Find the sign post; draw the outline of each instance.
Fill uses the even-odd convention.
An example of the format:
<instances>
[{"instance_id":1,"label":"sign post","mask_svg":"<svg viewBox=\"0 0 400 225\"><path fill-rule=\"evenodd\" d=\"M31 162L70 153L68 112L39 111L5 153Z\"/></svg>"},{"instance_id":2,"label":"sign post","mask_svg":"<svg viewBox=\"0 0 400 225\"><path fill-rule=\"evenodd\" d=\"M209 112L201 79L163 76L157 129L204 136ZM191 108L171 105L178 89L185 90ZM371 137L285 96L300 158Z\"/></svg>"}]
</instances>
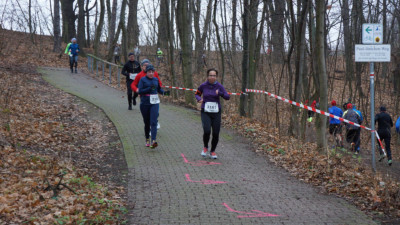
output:
<instances>
[{"instance_id":1,"label":"sign post","mask_svg":"<svg viewBox=\"0 0 400 225\"><path fill-rule=\"evenodd\" d=\"M382 24L362 24L362 45L355 45L355 62L369 62L370 68L370 93L371 103L370 101L371 109L371 147L372 163L373 171L376 172L375 153L375 116L374 107L375 109L374 100L374 62L390 62L391 45L383 45L383 28Z\"/></svg>"}]
</instances>

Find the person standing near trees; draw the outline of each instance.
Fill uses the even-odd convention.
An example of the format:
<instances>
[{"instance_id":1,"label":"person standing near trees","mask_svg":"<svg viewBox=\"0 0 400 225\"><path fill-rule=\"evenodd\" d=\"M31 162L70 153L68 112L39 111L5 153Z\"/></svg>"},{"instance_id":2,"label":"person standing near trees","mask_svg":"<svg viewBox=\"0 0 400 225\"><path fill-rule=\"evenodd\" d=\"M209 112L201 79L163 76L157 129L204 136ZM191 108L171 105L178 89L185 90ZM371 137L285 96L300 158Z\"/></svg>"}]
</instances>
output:
<instances>
[{"instance_id":1,"label":"person standing near trees","mask_svg":"<svg viewBox=\"0 0 400 225\"><path fill-rule=\"evenodd\" d=\"M75 73L77 73L78 56L80 49L78 43L77 45L77 40L76 38L72 38L71 42L73 42L68 46L68 50L70 62L70 69L72 74L73 72L73 68L75 65Z\"/></svg>"},{"instance_id":2,"label":"person standing near trees","mask_svg":"<svg viewBox=\"0 0 400 225\"><path fill-rule=\"evenodd\" d=\"M140 56L141 52L138 46L135 46L134 50L134 54L138 62L139 60L140 62Z\"/></svg>"},{"instance_id":3,"label":"person standing near trees","mask_svg":"<svg viewBox=\"0 0 400 225\"><path fill-rule=\"evenodd\" d=\"M157 125L159 113L159 106L160 100L158 94L159 93L167 96L171 93L168 91L164 91L159 84L159 81L154 75L155 70L153 65L149 64L145 68L146 76L140 79L138 86L138 92L141 96L140 111L141 111L144 123L144 129L146 141L146 147L155 148L158 146L157 139ZM151 143L150 140L150 136L149 134L151 128Z\"/></svg>"},{"instance_id":4,"label":"person standing near trees","mask_svg":"<svg viewBox=\"0 0 400 225\"><path fill-rule=\"evenodd\" d=\"M360 126L363 122L363 117L361 111L357 110L356 106L357 105L353 104L353 109L360 117ZM361 133L361 129L358 129L358 137L360 137ZM360 152L360 146L357 146L359 147L355 150L358 152Z\"/></svg>"},{"instance_id":5,"label":"person standing near trees","mask_svg":"<svg viewBox=\"0 0 400 225\"><path fill-rule=\"evenodd\" d=\"M391 117L386 111L386 107L382 106L380 108L380 113L378 113L375 117L375 123L378 122L378 128L377 130L378 134L382 141L384 141L388 159L388 165L391 166L392 164L392 158L390 146L391 136L391 127L393 127L393 122ZM378 148L380 152L380 156L379 161L381 161L384 159L384 155L382 150L380 146Z\"/></svg>"},{"instance_id":6,"label":"person standing near trees","mask_svg":"<svg viewBox=\"0 0 400 225\"><path fill-rule=\"evenodd\" d=\"M119 44L116 44L115 48L114 49L114 60L115 64L119 63L120 61L120 52L121 50Z\"/></svg>"},{"instance_id":7,"label":"person standing near trees","mask_svg":"<svg viewBox=\"0 0 400 225\"><path fill-rule=\"evenodd\" d=\"M210 154L211 159L218 159L217 155L215 152L219 139L219 135L221 123L221 111L220 96L226 100L230 100L230 95L226 91L222 84L217 82L218 71L215 69L207 69L207 81L200 85L195 93L195 96L198 103L201 103L201 119L204 133L203 134L203 140L204 146L200 156L206 157ZM210 140L211 128L212 130L212 134L211 149L210 153L209 153L208 146L209 138Z\"/></svg>"},{"instance_id":8,"label":"person standing near trees","mask_svg":"<svg viewBox=\"0 0 400 225\"><path fill-rule=\"evenodd\" d=\"M163 53L159 47L156 53L157 55L157 66L159 66L161 61L162 63L163 61Z\"/></svg>"},{"instance_id":9,"label":"person standing near trees","mask_svg":"<svg viewBox=\"0 0 400 225\"><path fill-rule=\"evenodd\" d=\"M124 65L122 70L121 73L122 74L126 77L126 82L128 99L128 103L129 105L128 110L132 110L132 102L134 106L135 104L136 106L136 99L138 95L137 93L132 91L131 86L132 82L133 82L137 75L137 74L141 72L141 68L139 62L136 61L134 53L129 53L128 56L129 61Z\"/></svg>"}]
</instances>

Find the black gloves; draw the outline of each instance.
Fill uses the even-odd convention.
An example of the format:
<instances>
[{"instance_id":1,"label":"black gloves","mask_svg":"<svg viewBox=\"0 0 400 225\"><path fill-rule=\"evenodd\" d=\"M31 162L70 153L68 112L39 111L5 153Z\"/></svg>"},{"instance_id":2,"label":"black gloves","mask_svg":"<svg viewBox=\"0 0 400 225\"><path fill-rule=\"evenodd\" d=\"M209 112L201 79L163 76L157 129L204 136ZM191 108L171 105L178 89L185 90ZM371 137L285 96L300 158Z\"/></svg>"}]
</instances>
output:
<instances>
[{"instance_id":1,"label":"black gloves","mask_svg":"<svg viewBox=\"0 0 400 225\"><path fill-rule=\"evenodd\" d=\"M155 84L154 86L153 84L151 87L152 90L155 90L156 88Z\"/></svg>"}]
</instances>

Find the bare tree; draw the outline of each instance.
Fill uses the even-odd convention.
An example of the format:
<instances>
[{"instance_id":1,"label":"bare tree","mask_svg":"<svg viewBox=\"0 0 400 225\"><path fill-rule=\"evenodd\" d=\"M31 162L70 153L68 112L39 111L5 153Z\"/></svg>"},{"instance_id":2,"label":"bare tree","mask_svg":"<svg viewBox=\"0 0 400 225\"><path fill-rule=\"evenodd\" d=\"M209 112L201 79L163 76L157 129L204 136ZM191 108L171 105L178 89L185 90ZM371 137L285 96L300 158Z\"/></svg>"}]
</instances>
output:
<instances>
[{"instance_id":1,"label":"bare tree","mask_svg":"<svg viewBox=\"0 0 400 225\"><path fill-rule=\"evenodd\" d=\"M79 9L78 14L78 30L77 37L79 42L82 47L86 47L85 30L85 19L84 4L84 0L78 0L78 5ZM82 50L81 53L83 53Z\"/></svg>"},{"instance_id":2,"label":"bare tree","mask_svg":"<svg viewBox=\"0 0 400 225\"><path fill-rule=\"evenodd\" d=\"M191 57L192 53L191 34L191 22L189 8L189 0L177 0L177 10L176 14L177 18L177 24L180 41L182 52L182 70L184 83L185 87L193 87L192 70L192 64ZM185 103L194 105L195 103L192 93L185 92Z\"/></svg>"},{"instance_id":3,"label":"bare tree","mask_svg":"<svg viewBox=\"0 0 400 225\"><path fill-rule=\"evenodd\" d=\"M112 61L114 47L116 42L114 40L115 36L115 32L117 12L117 0L113 0L112 9L111 19L109 24L108 35L108 43L107 47L108 51L107 59L108 61Z\"/></svg>"},{"instance_id":4,"label":"bare tree","mask_svg":"<svg viewBox=\"0 0 400 225\"><path fill-rule=\"evenodd\" d=\"M74 11L73 6L75 0L60 0L61 2L61 6L62 16L63 26L62 37L64 42L69 42L76 34L75 22L76 18Z\"/></svg>"},{"instance_id":5,"label":"bare tree","mask_svg":"<svg viewBox=\"0 0 400 225\"><path fill-rule=\"evenodd\" d=\"M138 8L138 0L129 0L129 9L128 24L127 31L128 43L127 48L132 50L135 45L139 45L139 30L137 14Z\"/></svg>"},{"instance_id":6,"label":"bare tree","mask_svg":"<svg viewBox=\"0 0 400 225\"><path fill-rule=\"evenodd\" d=\"M54 39L53 52L57 52L60 51L61 47L60 26L60 1L58 0L54 0L54 19L53 23L54 35Z\"/></svg>"},{"instance_id":7,"label":"bare tree","mask_svg":"<svg viewBox=\"0 0 400 225\"><path fill-rule=\"evenodd\" d=\"M325 1L316 1L316 44L315 48L316 60L316 72L318 75L319 81L316 85L319 93L320 101L320 109L326 112L328 103L327 96L327 78L325 56L325 36L324 32L325 20L325 13L326 9L325 5ZM317 129L317 140L318 152L324 152L327 146L326 133L326 117L318 114L317 117L316 127Z\"/></svg>"},{"instance_id":8,"label":"bare tree","mask_svg":"<svg viewBox=\"0 0 400 225\"><path fill-rule=\"evenodd\" d=\"M104 23L105 6L104 1L105 0L100 0L100 16L99 23L96 29L95 37L94 42L94 47L95 55L98 56L99 54L99 48L100 40Z\"/></svg>"},{"instance_id":9,"label":"bare tree","mask_svg":"<svg viewBox=\"0 0 400 225\"><path fill-rule=\"evenodd\" d=\"M158 28L158 32L157 47L159 47L163 49L167 49L168 47L168 29L169 2L167 1L161 0L160 5L160 13L157 19Z\"/></svg>"},{"instance_id":10,"label":"bare tree","mask_svg":"<svg viewBox=\"0 0 400 225\"><path fill-rule=\"evenodd\" d=\"M201 69L203 65L202 55L204 54L204 48L209 26L210 25L212 8L212 0L208 0L206 16L205 17L203 29L202 28L203 33L201 33L200 26L201 4L201 0L197 0L195 1L191 1L192 7L194 9L193 12L194 24L195 36L195 43L196 65L196 72L200 72ZM218 33L218 28L217 31Z\"/></svg>"},{"instance_id":11,"label":"bare tree","mask_svg":"<svg viewBox=\"0 0 400 225\"><path fill-rule=\"evenodd\" d=\"M269 14L271 18L271 20L272 40L271 40L273 48L273 59L274 63L276 63L281 64L284 60L284 54L285 50L284 45L284 25L283 27L284 21L285 1L269 1L263 0L268 4L269 8Z\"/></svg>"}]
</instances>

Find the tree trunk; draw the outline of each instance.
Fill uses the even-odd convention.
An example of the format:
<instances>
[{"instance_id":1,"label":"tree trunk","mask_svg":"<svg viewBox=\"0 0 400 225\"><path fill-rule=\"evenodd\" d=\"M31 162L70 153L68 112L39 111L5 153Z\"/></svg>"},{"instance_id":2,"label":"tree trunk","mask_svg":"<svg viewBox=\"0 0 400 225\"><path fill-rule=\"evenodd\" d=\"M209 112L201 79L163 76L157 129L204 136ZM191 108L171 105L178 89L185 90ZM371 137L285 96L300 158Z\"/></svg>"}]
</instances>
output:
<instances>
[{"instance_id":1,"label":"tree trunk","mask_svg":"<svg viewBox=\"0 0 400 225\"><path fill-rule=\"evenodd\" d=\"M168 50L169 57L170 67L170 72L172 79L172 86L176 86L176 78L174 66L175 63L174 58L174 13L175 1L173 0L161 0L166 2L166 8L169 9L169 5L171 5L171 11L170 16L168 12L167 13L167 21L166 19L167 25L167 40L169 52ZM177 99L177 92L176 90L172 92L172 94L174 99Z\"/></svg>"},{"instance_id":2,"label":"tree trunk","mask_svg":"<svg viewBox=\"0 0 400 225\"><path fill-rule=\"evenodd\" d=\"M86 47L85 32L85 21L84 4L84 0L78 0L79 11L78 14L78 32L77 37L79 44L80 42L81 47ZM81 48L81 50L80 54L83 53Z\"/></svg>"},{"instance_id":3,"label":"tree trunk","mask_svg":"<svg viewBox=\"0 0 400 225\"><path fill-rule=\"evenodd\" d=\"M32 18L32 1L30 0L28 2L28 21L29 29L30 39L33 44L34 42L33 33Z\"/></svg>"},{"instance_id":4,"label":"tree trunk","mask_svg":"<svg viewBox=\"0 0 400 225\"><path fill-rule=\"evenodd\" d=\"M283 27L284 21L285 1L269 1L269 7L272 25L271 24L272 36L272 43L273 49L272 56L273 62L279 64L283 64L284 58L285 49L284 44L284 25Z\"/></svg>"},{"instance_id":5,"label":"tree trunk","mask_svg":"<svg viewBox=\"0 0 400 225\"><path fill-rule=\"evenodd\" d=\"M53 52L57 52L61 50L61 46L60 27L60 4L59 0L54 0L54 19L53 23L54 35L54 39Z\"/></svg>"},{"instance_id":6,"label":"tree trunk","mask_svg":"<svg viewBox=\"0 0 400 225\"><path fill-rule=\"evenodd\" d=\"M297 28L294 39L296 47L296 57L295 64L296 70L295 75L295 79L294 98L296 102L301 102L301 98L303 93L304 83L305 79L304 79L306 67L306 59L305 55L306 49L306 42L305 38L306 30L306 24L307 14L309 6L309 0L301 0L300 8L301 6L301 12L298 17L298 24L296 24L294 20L292 23L292 26L296 26ZM291 119L289 129L289 134L292 135L296 134L292 131L297 131L296 133L298 137L302 137L302 130L299 125L299 119L298 115L299 115L298 107L292 107L291 114Z\"/></svg>"},{"instance_id":7,"label":"tree trunk","mask_svg":"<svg viewBox=\"0 0 400 225\"><path fill-rule=\"evenodd\" d=\"M199 73L204 65L202 57L204 53L204 48L206 39L208 32L211 19L212 5L213 0L208 0L206 14L203 29L203 33L201 33L200 26L201 6L201 2L200 0L196 0L196 2L192 1L193 15L194 22L195 38L195 43L196 65L196 72Z\"/></svg>"},{"instance_id":8,"label":"tree trunk","mask_svg":"<svg viewBox=\"0 0 400 225\"><path fill-rule=\"evenodd\" d=\"M105 0L100 0L100 16L99 23L96 29L94 44L94 49L96 57L97 56L99 56L99 50L100 40L104 23L105 6L104 1Z\"/></svg>"},{"instance_id":9,"label":"tree trunk","mask_svg":"<svg viewBox=\"0 0 400 225\"><path fill-rule=\"evenodd\" d=\"M249 0L244 0L243 3L243 9L244 9L242 17L242 34L243 46L242 67L242 92L245 93L248 86L249 78L249 70L248 72L249 66L249 12ZM248 96L249 95L241 95L240 97L239 110L240 116L247 116Z\"/></svg>"},{"instance_id":10,"label":"tree trunk","mask_svg":"<svg viewBox=\"0 0 400 225\"><path fill-rule=\"evenodd\" d=\"M316 1L316 43L315 52L317 60L316 61L316 65L317 73L319 77L319 82L317 88L319 90L320 102L320 109L326 112L328 103L327 102L327 77L325 59L325 40L324 30L325 24L325 12L326 8L325 5L325 1ZM321 153L325 151L327 146L326 133L326 116L318 114L317 115L316 127L317 131L317 141L318 151Z\"/></svg>"},{"instance_id":11,"label":"tree trunk","mask_svg":"<svg viewBox=\"0 0 400 225\"><path fill-rule=\"evenodd\" d=\"M237 48L236 33L236 25L237 21L236 10L233 10L232 15L232 24L231 33L232 31L231 38L231 43L232 51L235 52L236 52ZM237 0L232 0L232 9L236 9L237 7Z\"/></svg>"},{"instance_id":12,"label":"tree trunk","mask_svg":"<svg viewBox=\"0 0 400 225\"><path fill-rule=\"evenodd\" d=\"M63 25L63 31L62 36L63 40L65 43L69 43L72 38L75 37L76 33L75 22L76 17L73 8L74 0L60 0L61 2L61 6Z\"/></svg>"},{"instance_id":13,"label":"tree trunk","mask_svg":"<svg viewBox=\"0 0 400 225\"><path fill-rule=\"evenodd\" d=\"M108 47L107 45L108 50L107 61L112 61L114 49L116 42L115 40L114 42L115 36L115 32L117 12L117 0L113 0L112 8L112 12L110 24L108 32L109 39L108 40ZM117 38L118 40L118 37Z\"/></svg>"},{"instance_id":14,"label":"tree trunk","mask_svg":"<svg viewBox=\"0 0 400 225\"><path fill-rule=\"evenodd\" d=\"M168 32L169 26L168 28L169 12L169 2L165 0L161 0L160 5L160 14L158 18L157 17L158 30L158 34L157 47L161 48L162 49L168 49Z\"/></svg>"},{"instance_id":15,"label":"tree trunk","mask_svg":"<svg viewBox=\"0 0 400 225\"><path fill-rule=\"evenodd\" d=\"M224 50L222 44L221 37L220 37L218 25L216 20L217 8L217 4L218 0L215 0L214 3L213 21L214 26L216 31L218 45L220 56L221 56L222 68L221 77L222 75L221 84L225 83L224 82L225 68L225 61Z\"/></svg>"},{"instance_id":16,"label":"tree trunk","mask_svg":"<svg viewBox=\"0 0 400 225\"><path fill-rule=\"evenodd\" d=\"M139 45L139 31L137 14L138 8L138 0L129 0L129 11L128 22L127 33L128 43L127 47L128 49L132 49L135 47L133 46Z\"/></svg>"},{"instance_id":17,"label":"tree trunk","mask_svg":"<svg viewBox=\"0 0 400 225\"><path fill-rule=\"evenodd\" d=\"M192 61L191 57L192 53L191 34L192 29L189 9L189 5L188 0L177 0L177 14L176 12L177 19L177 24L180 41L181 46L182 50L182 70L184 83L185 87L189 88L193 88L192 73ZM185 92L185 103L195 105L194 97L192 93Z\"/></svg>"}]
</instances>

